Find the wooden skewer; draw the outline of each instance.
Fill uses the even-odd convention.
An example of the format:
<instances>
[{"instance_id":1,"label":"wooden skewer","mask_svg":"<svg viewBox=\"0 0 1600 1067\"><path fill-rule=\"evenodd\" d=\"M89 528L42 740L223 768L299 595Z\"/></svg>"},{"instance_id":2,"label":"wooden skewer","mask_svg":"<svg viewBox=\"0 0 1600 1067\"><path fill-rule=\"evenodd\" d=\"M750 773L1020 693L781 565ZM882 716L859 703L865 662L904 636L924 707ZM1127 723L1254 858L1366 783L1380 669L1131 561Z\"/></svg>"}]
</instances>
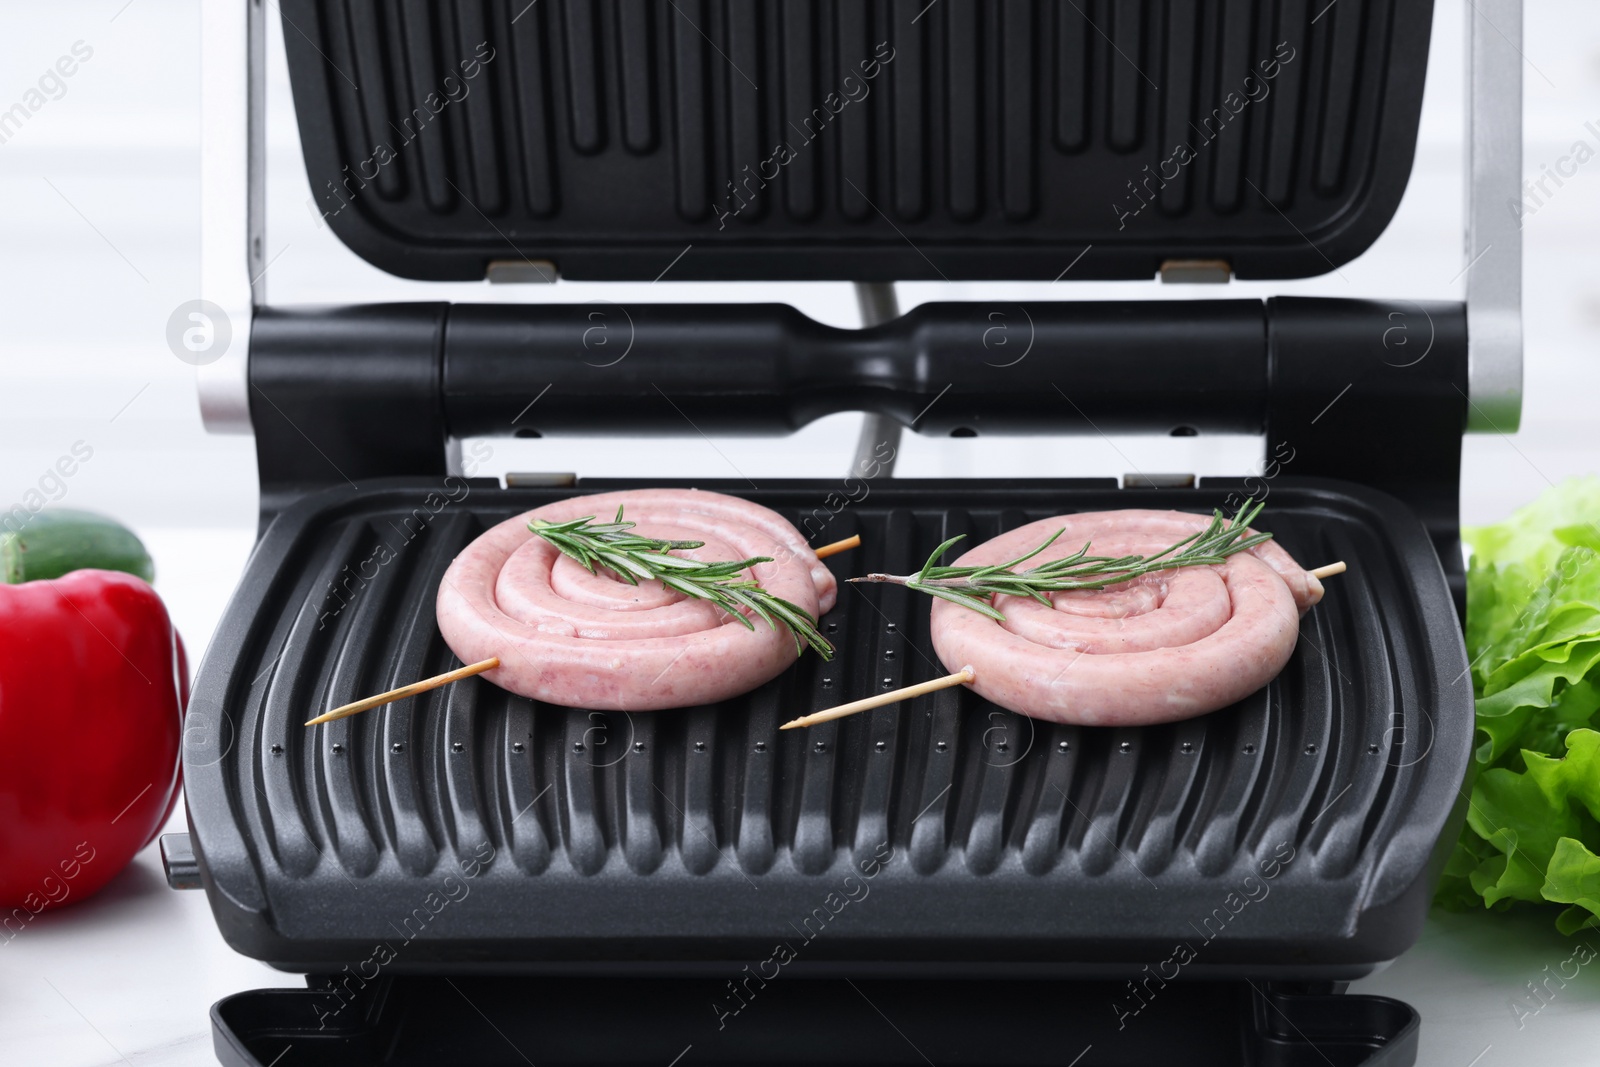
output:
<instances>
[{"instance_id":1,"label":"wooden skewer","mask_svg":"<svg viewBox=\"0 0 1600 1067\"><path fill-rule=\"evenodd\" d=\"M412 696L499 667L500 661L496 656L485 660L399 688L338 707L306 722L306 727L354 715L379 706Z\"/></svg>"},{"instance_id":2,"label":"wooden skewer","mask_svg":"<svg viewBox=\"0 0 1600 1067\"><path fill-rule=\"evenodd\" d=\"M820 559L857 547L862 543L859 535L854 535L845 539L818 547L814 551L816 556Z\"/></svg>"},{"instance_id":3,"label":"wooden skewer","mask_svg":"<svg viewBox=\"0 0 1600 1067\"><path fill-rule=\"evenodd\" d=\"M1348 569L1346 563L1342 560L1308 571L1312 576L1320 579L1333 576L1344 573Z\"/></svg>"},{"instance_id":4,"label":"wooden skewer","mask_svg":"<svg viewBox=\"0 0 1600 1067\"><path fill-rule=\"evenodd\" d=\"M906 700L952 686L971 683L975 678L975 670L970 666L964 666L961 671L949 675L841 705L793 720L779 727L783 730L806 727L852 715L889 704Z\"/></svg>"},{"instance_id":5,"label":"wooden skewer","mask_svg":"<svg viewBox=\"0 0 1600 1067\"><path fill-rule=\"evenodd\" d=\"M304 726L311 726L351 716L382 705L413 696L498 667L501 663L496 656L449 672L336 708L305 722ZM818 548L814 554L822 558L857 547L862 543L859 534ZM890 698L894 694L883 694ZM918 695L910 692L907 696Z\"/></svg>"}]
</instances>

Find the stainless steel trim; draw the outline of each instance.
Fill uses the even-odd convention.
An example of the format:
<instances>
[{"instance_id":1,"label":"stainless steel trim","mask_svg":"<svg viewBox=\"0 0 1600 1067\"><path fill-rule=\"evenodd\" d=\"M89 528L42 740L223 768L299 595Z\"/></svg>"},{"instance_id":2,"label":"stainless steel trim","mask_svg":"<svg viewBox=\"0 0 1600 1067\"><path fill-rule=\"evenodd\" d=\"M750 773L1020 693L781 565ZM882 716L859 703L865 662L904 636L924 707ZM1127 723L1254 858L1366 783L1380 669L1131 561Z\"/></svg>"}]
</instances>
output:
<instances>
[{"instance_id":1,"label":"stainless steel trim","mask_svg":"<svg viewBox=\"0 0 1600 1067\"><path fill-rule=\"evenodd\" d=\"M1466 256L1465 265L1468 330L1468 431L1510 433L1520 425L1523 386L1522 273L1521 205L1522 197L1522 0L1470 0L1466 7Z\"/></svg>"},{"instance_id":2,"label":"stainless steel trim","mask_svg":"<svg viewBox=\"0 0 1600 1067\"><path fill-rule=\"evenodd\" d=\"M894 283L855 283L854 287L863 327L872 327L898 318L900 314Z\"/></svg>"},{"instance_id":3,"label":"stainless steel trim","mask_svg":"<svg viewBox=\"0 0 1600 1067\"><path fill-rule=\"evenodd\" d=\"M1231 265L1228 260L1215 259L1167 259L1160 265L1159 276L1163 284L1228 284L1232 278Z\"/></svg>"},{"instance_id":4,"label":"stainless steel trim","mask_svg":"<svg viewBox=\"0 0 1600 1067\"><path fill-rule=\"evenodd\" d=\"M265 307L267 303L266 282L266 85L266 46L267 28L264 0L250 0L247 33L247 129L246 162L247 200L246 205L247 259L250 294L253 307Z\"/></svg>"},{"instance_id":5,"label":"stainless steel trim","mask_svg":"<svg viewBox=\"0 0 1600 1067\"><path fill-rule=\"evenodd\" d=\"M265 302L264 248L265 194L265 12L262 0L233 0L202 5L201 297L219 306L227 317L231 338L228 348L216 361L197 367L197 390L203 424L210 433L251 434L252 430L248 399L248 348L254 309ZM239 204L245 204L246 216L241 226Z\"/></svg>"},{"instance_id":6,"label":"stainless steel trim","mask_svg":"<svg viewBox=\"0 0 1600 1067\"><path fill-rule=\"evenodd\" d=\"M559 272L555 263L547 259L533 260L522 259L518 260L496 260L489 263L484 277L492 284L555 284L559 279Z\"/></svg>"},{"instance_id":7,"label":"stainless steel trim","mask_svg":"<svg viewBox=\"0 0 1600 1067\"><path fill-rule=\"evenodd\" d=\"M1192 473L1157 473L1131 472L1122 475L1121 484L1122 489L1156 489L1193 488L1197 483L1197 476Z\"/></svg>"},{"instance_id":8,"label":"stainless steel trim","mask_svg":"<svg viewBox=\"0 0 1600 1067\"><path fill-rule=\"evenodd\" d=\"M577 485L577 475L573 472L507 472L504 478L506 488L568 488Z\"/></svg>"},{"instance_id":9,"label":"stainless steel trim","mask_svg":"<svg viewBox=\"0 0 1600 1067\"><path fill-rule=\"evenodd\" d=\"M892 477L904 427L896 420L874 413L865 412L849 475L864 477L867 470L876 469L875 477ZM899 317L898 303L893 282L883 283L854 283L863 328L875 326ZM879 458L879 451L886 444L890 450L887 460Z\"/></svg>"}]
</instances>

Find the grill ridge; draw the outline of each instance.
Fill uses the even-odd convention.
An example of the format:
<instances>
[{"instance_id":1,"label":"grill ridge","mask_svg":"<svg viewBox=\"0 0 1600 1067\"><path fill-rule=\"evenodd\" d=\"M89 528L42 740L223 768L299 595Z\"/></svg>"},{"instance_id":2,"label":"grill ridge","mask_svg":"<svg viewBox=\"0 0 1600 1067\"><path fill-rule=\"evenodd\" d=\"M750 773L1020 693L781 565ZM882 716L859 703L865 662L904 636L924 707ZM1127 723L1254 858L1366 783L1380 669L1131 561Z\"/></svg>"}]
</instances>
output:
<instances>
[{"instance_id":1,"label":"grill ridge","mask_svg":"<svg viewBox=\"0 0 1600 1067\"><path fill-rule=\"evenodd\" d=\"M347 773L343 765L346 759L353 761L367 745L360 723L345 718L328 731L329 743L306 752L314 763L306 789L315 789L326 837L333 843L337 859L349 873L359 876L371 874L377 867L379 852L373 804L359 774ZM371 683L369 662L349 636L373 621L370 607L376 599L368 595L342 619L336 617L331 641L337 648L329 658L332 667L325 684L323 706L337 706L360 698ZM346 545L334 548L333 561L339 564L333 577L366 558L375 537L369 523L348 523ZM303 747L309 739L304 729L288 731L292 743ZM343 745L343 754L334 751L333 744ZM318 582L325 589L329 582ZM345 616L342 606L337 615Z\"/></svg>"}]
</instances>

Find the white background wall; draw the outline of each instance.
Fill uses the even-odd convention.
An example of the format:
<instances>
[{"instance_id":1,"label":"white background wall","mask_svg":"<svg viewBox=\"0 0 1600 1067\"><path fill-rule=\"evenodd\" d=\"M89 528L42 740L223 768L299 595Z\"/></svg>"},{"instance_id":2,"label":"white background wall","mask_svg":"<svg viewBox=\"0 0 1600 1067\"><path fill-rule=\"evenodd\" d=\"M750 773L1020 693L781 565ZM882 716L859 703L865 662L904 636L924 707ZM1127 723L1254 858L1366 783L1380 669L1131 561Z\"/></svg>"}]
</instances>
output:
<instances>
[{"instance_id":1,"label":"white background wall","mask_svg":"<svg viewBox=\"0 0 1600 1067\"><path fill-rule=\"evenodd\" d=\"M0 9L0 111L9 106L79 40L94 53L0 151L0 509L19 499L76 440L90 444L95 457L70 479L63 504L107 510L133 525L152 545L175 616L197 644L208 632L248 548L257 492L250 440L206 435L199 424L192 369L167 351L163 330L174 306L198 295L199 7L197 0L97 0L51 5L5 0ZM1526 223L1527 397L1521 434L1468 439L1462 514L1468 523L1492 520L1560 478L1600 468L1591 410L1600 380L1600 290L1595 243L1600 234L1600 164L1592 161ZM903 285L902 306L933 299L1160 298L1284 293L1453 299L1460 297L1462 0L1439 0L1421 135L1413 178L1394 224L1367 254L1335 275L1305 282L1186 288L1137 284ZM553 287L431 286L389 278L350 254L310 213L274 9L270 73L269 295L277 303L399 299L625 301L647 298L642 285L563 284ZM1256 442L1242 438L1083 439L907 439L900 472L909 476L1118 474L1130 469L1241 473L1256 459ZM718 451L696 436L641 450L626 442L496 441L492 470L573 470L592 475L732 476L729 456L750 477L833 473L847 464L856 416L840 416L812 427L797 439L724 443ZM1526 29L1526 170L1533 176L1583 138L1600 148L1585 122L1600 119L1600 17L1587 0L1529 0ZM854 299L846 285L674 284L669 276L647 292L650 300L785 300L826 323L855 325Z\"/></svg>"}]
</instances>

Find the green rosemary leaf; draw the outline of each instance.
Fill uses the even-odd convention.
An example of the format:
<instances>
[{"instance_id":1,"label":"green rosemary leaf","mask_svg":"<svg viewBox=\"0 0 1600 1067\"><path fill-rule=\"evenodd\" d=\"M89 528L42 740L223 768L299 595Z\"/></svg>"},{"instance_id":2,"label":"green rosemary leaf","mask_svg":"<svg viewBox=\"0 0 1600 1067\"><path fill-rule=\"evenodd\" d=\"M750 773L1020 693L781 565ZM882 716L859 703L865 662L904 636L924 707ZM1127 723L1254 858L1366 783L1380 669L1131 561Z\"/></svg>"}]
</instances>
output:
<instances>
[{"instance_id":1,"label":"green rosemary leaf","mask_svg":"<svg viewBox=\"0 0 1600 1067\"><path fill-rule=\"evenodd\" d=\"M1030 552L1003 565L1000 569L1013 570L1020 565L1044 552L1060 538L1065 532L1064 528L1055 533L1042 544ZM1077 555L1082 556L1087 553L1089 546L1085 546Z\"/></svg>"},{"instance_id":2,"label":"green rosemary leaf","mask_svg":"<svg viewBox=\"0 0 1600 1067\"><path fill-rule=\"evenodd\" d=\"M936 598L943 599L978 612L1003 623L1004 617L988 600L946 587L930 586L914 583L906 583L908 588L923 592Z\"/></svg>"},{"instance_id":3,"label":"green rosemary leaf","mask_svg":"<svg viewBox=\"0 0 1600 1067\"><path fill-rule=\"evenodd\" d=\"M919 572L909 575L870 574L850 581L899 584L1004 621L1004 616L994 605L994 598L1005 595L1024 597L1049 605L1049 592L1100 589L1148 574L1190 566L1218 565L1230 556L1271 540L1271 533L1250 533L1249 526L1264 508L1264 502L1246 500L1229 520L1219 508L1203 529L1149 556L1091 557L1091 543L1072 554L1022 571L1016 568L1044 552L1064 534L1064 527L1033 550L1006 563L980 566L940 566L936 563L961 537L951 538L938 547Z\"/></svg>"},{"instance_id":4,"label":"green rosemary leaf","mask_svg":"<svg viewBox=\"0 0 1600 1067\"><path fill-rule=\"evenodd\" d=\"M948 539L935 549L924 565L919 574L926 574L935 567L938 560L953 546L964 539L966 535L958 535Z\"/></svg>"},{"instance_id":5,"label":"green rosemary leaf","mask_svg":"<svg viewBox=\"0 0 1600 1067\"><path fill-rule=\"evenodd\" d=\"M704 547L704 541L651 539L632 532L636 524L625 520L622 506L611 523L596 523L594 515L557 524L537 519L529 523L529 529L594 574L600 565L630 584L653 579L688 597L708 601L729 614L748 629L755 630L752 614L775 630L785 626L796 641L797 656L809 647L828 661L835 651L817 628L815 619L803 609L769 593L744 573L756 565L773 561L770 556L734 561L703 561L669 554L674 551Z\"/></svg>"}]
</instances>

